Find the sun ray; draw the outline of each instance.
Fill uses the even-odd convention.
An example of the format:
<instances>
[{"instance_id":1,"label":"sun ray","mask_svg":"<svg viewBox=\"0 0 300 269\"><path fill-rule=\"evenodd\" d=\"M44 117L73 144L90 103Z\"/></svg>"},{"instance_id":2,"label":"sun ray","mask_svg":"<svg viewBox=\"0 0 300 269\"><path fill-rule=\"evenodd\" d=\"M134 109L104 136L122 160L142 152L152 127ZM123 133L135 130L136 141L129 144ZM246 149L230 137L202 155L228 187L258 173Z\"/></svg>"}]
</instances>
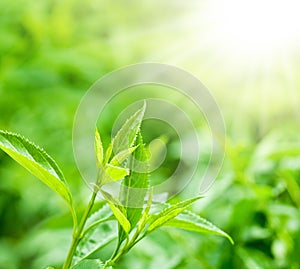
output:
<instances>
[{"instance_id":1,"label":"sun ray","mask_svg":"<svg viewBox=\"0 0 300 269\"><path fill-rule=\"evenodd\" d=\"M291 104L293 112L299 122L300 122L300 113L299 109L300 105L300 96L299 91L300 93L300 88L299 84L297 87L296 83L297 79L295 79L296 77L294 73L295 72L293 67L291 63L290 56L285 52L286 53L283 52L281 59L282 64L282 68L284 75L284 81L286 85L285 90L286 88L285 93L289 100L290 105Z\"/></svg>"}]
</instances>

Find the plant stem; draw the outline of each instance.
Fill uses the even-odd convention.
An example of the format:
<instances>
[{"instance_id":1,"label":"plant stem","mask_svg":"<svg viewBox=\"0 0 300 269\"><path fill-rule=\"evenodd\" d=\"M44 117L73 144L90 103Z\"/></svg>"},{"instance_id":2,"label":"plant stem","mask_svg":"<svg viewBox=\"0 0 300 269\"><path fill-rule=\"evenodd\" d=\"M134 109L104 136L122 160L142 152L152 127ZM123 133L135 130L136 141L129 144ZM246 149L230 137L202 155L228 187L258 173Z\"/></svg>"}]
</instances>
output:
<instances>
[{"instance_id":1,"label":"plant stem","mask_svg":"<svg viewBox=\"0 0 300 269\"><path fill-rule=\"evenodd\" d=\"M72 217L73 221L73 232L72 236L73 236L75 235L78 223L77 222L77 217L76 212L74 208L73 203L70 207Z\"/></svg>"},{"instance_id":2,"label":"plant stem","mask_svg":"<svg viewBox=\"0 0 300 269\"><path fill-rule=\"evenodd\" d=\"M135 244L141 240L144 236L138 239L139 233L139 231L136 231L136 232L133 236L131 240L124 245L122 249L118 252L116 251L110 260L114 263L115 263L120 259L122 255L126 254Z\"/></svg>"},{"instance_id":3,"label":"plant stem","mask_svg":"<svg viewBox=\"0 0 300 269\"><path fill-rule=\"evenodd\" d=\"M82 232L83 230L88 217L94 204L95 200L98 190L99 189L95 188L94 189L92 196L86 209L81 219L80 223L78 227L73 233L73 235L71 245L65 262L63 266L63 269L69 269L72 262L73 257L78 244L82 237Z\"/></svg>"}]
</instances>

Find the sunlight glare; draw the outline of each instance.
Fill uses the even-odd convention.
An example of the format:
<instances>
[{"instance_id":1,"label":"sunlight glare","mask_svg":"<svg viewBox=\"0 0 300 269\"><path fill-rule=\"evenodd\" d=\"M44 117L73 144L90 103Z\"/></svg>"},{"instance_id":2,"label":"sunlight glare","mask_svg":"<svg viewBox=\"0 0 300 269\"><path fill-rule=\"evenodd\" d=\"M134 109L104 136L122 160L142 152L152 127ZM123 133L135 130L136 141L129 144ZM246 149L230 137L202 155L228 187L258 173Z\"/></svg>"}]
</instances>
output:
<instances>
[{"instance_id":1,"label":"sunlight glare","mask_svg":"<svg viewBox=\"0 0 300 269\"><path fill-rule=\"evenodd\" d=\"M232 0L227 1L212 1L215 5L211 7L213 22L213 33L216 39L221 39L226 50L231 50L235 53L249 57L253 57L272 56L282 50L289 50L299 41L300 29L300 18L299 14L300 8L300 1L294 0L273 0L254 0L250 1Z\"/></svg>"}]
</instances>

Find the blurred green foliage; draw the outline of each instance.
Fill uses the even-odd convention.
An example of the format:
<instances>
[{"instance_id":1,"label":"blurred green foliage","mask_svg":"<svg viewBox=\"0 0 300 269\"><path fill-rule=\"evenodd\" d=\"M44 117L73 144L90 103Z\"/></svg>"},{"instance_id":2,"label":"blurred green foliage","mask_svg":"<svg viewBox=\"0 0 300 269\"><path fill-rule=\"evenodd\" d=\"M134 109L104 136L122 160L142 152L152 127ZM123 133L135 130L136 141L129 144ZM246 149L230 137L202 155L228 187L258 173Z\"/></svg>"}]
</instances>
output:
<instances>
[{"instance_id":1,"label":"blurred green foliage","mask_svg":"<svg viewBox=\"0 0 300 269\"><path fill-rule=\"evenodd\" d=\"M150 55L161 53L183 38L173 35L168 23L176 21L180 12L187 12L183 6L177 3L153 1L126 1L90 0L84 1L74 0L62 1L2 0L0 7L0 128L20 133L44 148L54 157L62 168L78 201L85 200L89 192L81 179L73 158L71 135L73 117L81 98L92 83L108 72L124 65L140 61L165 59ZM243 83L243 77L230 81L231 76L238 76L237 69L209 69L201 70L201 63L211 55L205 49L198 55L202 62L186 61L180 64L196 74L210 86L222 108L228 129L228 139L225 162L219 177L204 199L198 202L194 209L230 234L236 242L233 247L224 239L211 236L207 237L175 230L164 230L155 232L146 240L142 242L120 262L119 268L159 268L163 269L180 268L250 268L299 269L300 226L300 150L299 125L293 111L280 94L278 100L282 101L262 109L254 89L261 86L259 78L252 82L250 91ZM60 266L65 257L70 242L71 220L63 203L45 187L7 157L4 153L0 152L0 269L28 268L39 269L47 265ZM173 150L161 170L155 174L158 178L167 175L178 163L177 150ZM111 125L118 112L129 101L124 99L117 110L109 110L106 115L103 131L108 136ZM147 122L145 136L147 140L159 135L156 128L147 127ZM276 70L269 79L279 87L284 87ZM247 94L243 95L242 111L237 111L234 106L244 90ZM169 150L176 146L176 136L170 143ZM235 87L240 88L233 96L227 95ZM203 160L200 165L200 170L205 167L207 161ZM166 25L166 31L161 30L159 24ZM296 80L294 88L300 83Z\"/></svg>"}]
</instances>

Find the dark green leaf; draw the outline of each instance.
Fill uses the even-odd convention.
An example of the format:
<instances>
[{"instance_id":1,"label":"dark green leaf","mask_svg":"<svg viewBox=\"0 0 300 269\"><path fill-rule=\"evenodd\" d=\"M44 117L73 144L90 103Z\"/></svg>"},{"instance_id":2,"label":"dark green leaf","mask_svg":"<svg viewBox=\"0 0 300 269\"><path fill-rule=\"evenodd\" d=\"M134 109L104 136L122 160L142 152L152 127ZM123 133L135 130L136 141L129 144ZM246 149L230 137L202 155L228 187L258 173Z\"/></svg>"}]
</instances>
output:
<instances>
[{"instance_id":1,"label":"dark green leaf","mask_svg":"<svg viewBox=\"0 0 300 269\"><path fill-rule=\"evenodd\" d=\"M125 207L127 217L131 224L132 229L133 229L141 217L143 209L145 197L147 193L149 186L149 178L147 160L148 162L149 157L148 153L143 143L142 137L140 133L138 135L137 143L139 146L134 153L130 163L131 174L124 179L122 189L121 198ZM136 172L135 170L138 165L138 163L142 163L144 168L141 172Z\"/></svg>"}]
</instances>

